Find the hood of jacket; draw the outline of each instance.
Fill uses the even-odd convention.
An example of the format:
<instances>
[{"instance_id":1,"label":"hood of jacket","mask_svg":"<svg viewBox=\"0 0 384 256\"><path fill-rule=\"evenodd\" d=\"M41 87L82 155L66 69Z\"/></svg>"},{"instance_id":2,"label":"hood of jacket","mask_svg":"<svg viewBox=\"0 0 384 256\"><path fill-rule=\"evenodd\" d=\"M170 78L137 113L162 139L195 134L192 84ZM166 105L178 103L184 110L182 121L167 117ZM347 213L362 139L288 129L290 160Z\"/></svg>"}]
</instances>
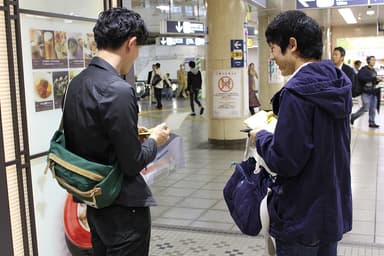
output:
<instances>
[{"instance_id":1,"label":"hood of jacket","mask_svg":"<svg viewBox=\"0 0 384 256\"><path fill-rule=\"evenodd\" d=\"M336 119L344 118L350 114L352 105L351 87L352 85L350 81L342 70L334 66L332 62L328 60L310 63L304 67L288 81L284 88L295 94L299 97L311 102L328 113Z\"/></svg>"}]
</instances>

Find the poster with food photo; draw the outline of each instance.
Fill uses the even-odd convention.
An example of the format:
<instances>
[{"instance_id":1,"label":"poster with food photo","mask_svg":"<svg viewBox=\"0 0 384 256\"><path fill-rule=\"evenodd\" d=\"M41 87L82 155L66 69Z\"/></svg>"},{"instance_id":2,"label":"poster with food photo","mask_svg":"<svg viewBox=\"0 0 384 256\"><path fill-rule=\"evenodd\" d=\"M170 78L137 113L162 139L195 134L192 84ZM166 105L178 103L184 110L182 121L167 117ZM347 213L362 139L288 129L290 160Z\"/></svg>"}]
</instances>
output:
<instances>
[{"instance_id":1,"label":"poster with food photo","mask_svg":"<svg viewBox=\"0 0 384 256\"><path fill-rule=\"evenodd\" d=\"M65 43L66 41L66 32L60 31L45 30L35 29L31 29L29 34L30 36L30 40L32 60L32 68L34 69L65 68L69 67L68 66L67 51Z\"/></svg>"},{"instance_id":2,"label":"poster with food photo","mask_svg":"<svg viewBox=\"0 0 384 256\"><path fill-rule=\"evenodd\" d=\"M43 35L43 31L34 29L31 29L30 32L30 43L32 56L32 60L40 60L44 58L45 58L44 46Z\"/></svg>"},{"instance_id":3,"label":"poster with food photo","mask_svg":"<svg viewBox=\"0 0 384 256\"><path fill-rule=\"evenodd\" d=\"M84 50L85 66L88 66L91 60L95 55L96 57L97 49L96 42L95 42L93 33L86 33L85 41L84 46Z\"/></svg>"},{"instance_id":4,"label":"poster with food photo","mask_svg":"<svg viewBox=\"0 0 384 256\"><path fill-rule=\"evenodd\" d=\"M30 39L32 62L32 68L35 69L63 68L68 68L68 63L66 55L65 40L65 32L59 31L46 30L30 29ZM63 41L64 43L64 49L63 46Z\"/></svg>"},{"instance_id":5,"label":"poster with food photo","mask_svg":"<svg viewBox=\"0 0 384 256\"><path fill-rule=\"evenodd\" d=\"M52 73L53 83L54 101L54 105L55 109L60 108L62 108L62 105L65 92L68 86L68 72L66 71L57 71L59 72L54 72Z\"/></svg>"},{"instance_id":6,"label":"poster with food photo","mask_svg":"<svg viewBox=\"0 0 384 256\"><path fill-rule=\"evenodd\" d=\"M66 32L62 31L54 31L54 47L57 58L57 59L61 60L65 60L65 63L67 63L67 56L66 37Z\"/></svg>"},{"instance_id":7,"label":"poster with food photo","mask_svg":"<svg viewBox=\"0 0 384 256\"><path fill-rule=\"evenodd\" d=\"M35 102L35 111L37 112L51 110L53 109L53 93L52 76L52 72L33 72L33 82Z\"/></svg>"},{"instance_id":8,"label":"poster with food photo","mask_svg":"<svg viewBox=\"0 0 384 256\"><path fill-rule=\"evenodd\" d=\"M84 67L84 56L83 51L84 43L83 34L81 33L67 33L67 47L68 51L69 67L72 68L77 68Z\"/></svg>"}]
</instances>

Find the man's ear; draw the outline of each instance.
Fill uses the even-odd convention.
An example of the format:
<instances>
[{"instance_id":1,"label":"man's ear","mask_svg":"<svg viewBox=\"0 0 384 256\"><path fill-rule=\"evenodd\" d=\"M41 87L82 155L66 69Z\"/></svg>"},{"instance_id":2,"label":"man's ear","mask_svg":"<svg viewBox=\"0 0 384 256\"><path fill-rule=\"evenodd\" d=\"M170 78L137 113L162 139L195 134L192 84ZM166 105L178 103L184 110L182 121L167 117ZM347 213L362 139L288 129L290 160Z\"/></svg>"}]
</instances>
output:
<instances>
[{"instance_id":1,"label":"man's ear","mask_svg":"<svg viewBox=\"0 0 384 256\"><path fill-rule=\"evenodd\" d=\"M137 44L137 37L135 36L132 37L127 40L127 49L129 50Z\"/></svg>"},{"instance_id":2,"label":"man's ear","mask_svg":"<svg viewBox=\"0 0 384 256\"><path fill-rule=\"evenodd\" d=\"M289 46L292 52L295 52L297 49L297 41L294 37L290 37L289 40Z\"/></svg>"}]
</instances>

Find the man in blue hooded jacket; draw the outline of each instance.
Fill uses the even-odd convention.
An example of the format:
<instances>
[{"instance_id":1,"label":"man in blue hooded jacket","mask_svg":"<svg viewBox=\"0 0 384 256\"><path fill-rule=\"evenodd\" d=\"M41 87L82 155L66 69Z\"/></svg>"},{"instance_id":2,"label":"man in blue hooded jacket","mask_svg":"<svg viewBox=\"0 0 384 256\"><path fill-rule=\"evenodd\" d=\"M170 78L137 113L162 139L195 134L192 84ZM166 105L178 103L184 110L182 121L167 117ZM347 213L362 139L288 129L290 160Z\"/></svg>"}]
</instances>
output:
<instances>
[{"instance_id":1,"label":"man in blue hooded jacket","mask_svg":"<svg viewBox=\"0 0 384 256\"><path fill-rule=\"evenodd\" d=\"M270 48L270 56L277 64L283 76L290 76L286 84L272 99L273 112L279 117L274 134L258 128L250 132L250 140L255 143L258 152L270 169L278 175L268 199L268 209L270 217L270 235L276 239L276 256L337 256L337 242L342 239L343 234L352 229L352 204L350 170L350 133L349 116L352 108L351 83L344 73L330 61L321 61L322 49L322 32L317 22L300 11L288 11L280 14L269 24L265 33L267 42Z\"/></svg>"}]
</instances>

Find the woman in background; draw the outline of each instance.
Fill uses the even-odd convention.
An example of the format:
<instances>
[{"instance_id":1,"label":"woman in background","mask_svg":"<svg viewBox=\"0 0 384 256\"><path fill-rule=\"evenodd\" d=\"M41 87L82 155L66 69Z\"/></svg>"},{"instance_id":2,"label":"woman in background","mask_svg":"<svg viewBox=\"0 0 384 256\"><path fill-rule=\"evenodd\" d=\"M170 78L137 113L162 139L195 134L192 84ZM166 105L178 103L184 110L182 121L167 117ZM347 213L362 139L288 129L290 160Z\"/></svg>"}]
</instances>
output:
<instances>
[{"instance_id":1,"label":"woman in background","mask_svg":"<svg viewBox=\"0 0 384 256\"><path fill-rule=\"evenodd\" d=\"M254 116L255 112L254 108L260 106L260 103L256 95L256 79L258 79L258 76L254 66L254 63L250 63L248 67L248 78L249 98L249 109L252 116L253 114Z\"/></svg>"}]
</instances>

